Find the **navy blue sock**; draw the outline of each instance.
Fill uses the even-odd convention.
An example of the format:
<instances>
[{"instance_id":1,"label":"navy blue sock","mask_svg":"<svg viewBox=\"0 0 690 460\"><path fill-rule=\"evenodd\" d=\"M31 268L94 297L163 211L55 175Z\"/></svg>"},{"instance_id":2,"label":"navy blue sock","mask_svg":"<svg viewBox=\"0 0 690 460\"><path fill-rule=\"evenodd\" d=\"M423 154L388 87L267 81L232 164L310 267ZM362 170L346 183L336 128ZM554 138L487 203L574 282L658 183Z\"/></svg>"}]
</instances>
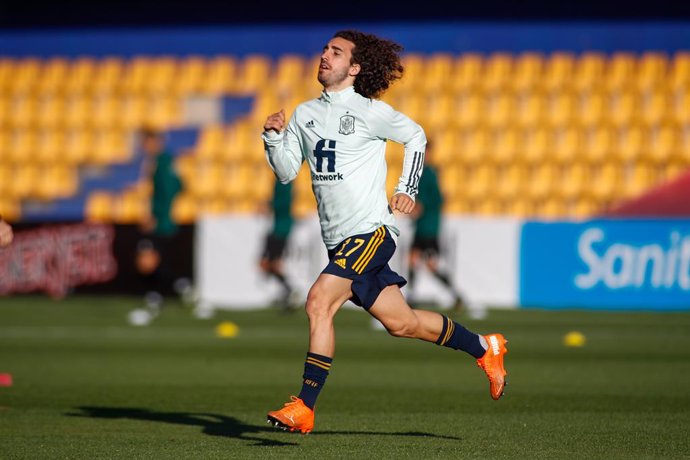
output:
<instances>
[{"instance_id":1,"label":"navy blue sock","mask_svg":"<svg viewBox=\"0 0 690 460\"><path fill-rule=\"evenodd\" d=\"M312 409L314 408L316 400L328 376L332 361L332 358L309 352L306 359L305 363L303 379L304 379L302 389L299 395L305 405Z\"/></svg>"},{"instance_id":2,"label":"navy blue sock","mask_svg":"<svg viewBox=\"0 0 690 460\"><path fill-rule=\"evenodd\" d=\"M478 359L484 355L486 350L482 345L480 341L480 336L471 332L456 322L445 316L443 316L443 328L438 340L436 342L437 345L442 345L456 350L460 350L464 351Z\"/></svg>"}]
</instances>

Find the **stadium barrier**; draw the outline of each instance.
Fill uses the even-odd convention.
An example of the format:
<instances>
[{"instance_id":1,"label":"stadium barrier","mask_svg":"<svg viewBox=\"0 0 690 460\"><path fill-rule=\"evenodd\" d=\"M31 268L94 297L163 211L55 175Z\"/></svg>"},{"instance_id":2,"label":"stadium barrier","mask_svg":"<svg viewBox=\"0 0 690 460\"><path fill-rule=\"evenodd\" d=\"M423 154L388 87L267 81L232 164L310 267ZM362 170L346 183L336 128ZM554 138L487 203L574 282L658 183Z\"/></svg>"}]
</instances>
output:
<instances>
[{"instance_id":1,"label":"stadium barrier","mask_svg":"<svg viewBox=\"0 0 690 460\"><path fill-rule=\"evenodd\" d=\"M513 308L517 307L607 309L690 310L690 220L596 220L580 222L546 222L483 218L446 217L441 236L442 262L451 274L453 283L462 293L471 307ZM203 305L233 309L257 308L267 306L280 292L279 285L259 272L258 263L269 222L265 217L247 216L205 217L199 224L196 243L196 276L199 298ZM325 249L322 243L317 219L313 217L297 221L288 243L285 265L286 276L305 298L310 286L327 262ZM432 277L421 273L412 298L427 300L447 307L453 300ZM398 219L402 231L395 256L390 265L405 277L409 271L406 262L412 229L407 219Z\"/></svg>"}]
</instances>

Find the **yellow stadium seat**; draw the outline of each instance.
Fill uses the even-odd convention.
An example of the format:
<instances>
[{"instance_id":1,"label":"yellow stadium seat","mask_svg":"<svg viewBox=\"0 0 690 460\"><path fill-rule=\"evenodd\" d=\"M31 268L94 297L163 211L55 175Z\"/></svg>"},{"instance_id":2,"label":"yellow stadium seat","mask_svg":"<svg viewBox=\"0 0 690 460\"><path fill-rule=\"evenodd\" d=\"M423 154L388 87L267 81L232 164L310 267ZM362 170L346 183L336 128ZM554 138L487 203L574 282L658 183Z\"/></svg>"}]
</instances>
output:
<instances>
[{"instance_id":1,"label":"yellow stadium seat","mask_svg":"<svg viewBox=\"0 0 690 460\"><path fill-rule=\"evenodd\" d=\"M670 122L672 118L672 105L670 96L664 88L656 91L650 91L646 96L642 97L640 114L642 122L649 126L654 126Z\"/></svg>"},{"instance_id":2,"label":"yellow stadium seat","mask_svg":"<svg viewBox=\"0 0 690 460\"><path fill-rule=\"evenodd\" d=\"M674 161L667 165L663 172L663 181L670 181L676 179L679 175L687 173L690 169L687 162Z\"/></svg>"},{"instance_id":3,"label":"yellow stadium seat","mask_svg":"<svg viewBox=\"0 0 690 460\"><path fill-rule=\"evenodd\" d=\"M36 149L33 156L34 160L42 164L52 164L60 162L61 158L63 155L66 145L65 133L61 130L43 130L37 137L37 142Z\"/></svg>"},{"instance_id":4,"label":"yellow stadium seat","mask_svg":"<svg viewBox=\"0 0 690 460\"><path fill-rule=\"evenodd\" d=\"M225 177L221 168L217 167L215 163L209 163L197 166L193 180L185 184L196 199L206 199L215 195L221 192L224 186L224 181Z\"/></svg>"},{"instance_id":5,"label":"yellow stadium seat","mask_svg":"<svg viewBox=\"0 0 690 460\"><path fill-rule=\"evenodd\" d=\"M674 121L680 125L685 126L690 126L690 92L683 92L678 94L673 98L672 111L670 115Z\"/></svg>"},{"instance_id":6,"label":"yellow stadium seat","mask_svg":"<svg viewBox=\"0 0 690 460\"><path fill-rule=\"evenodd\" d=\"M667 85L671 90L675 92L679 90L684 91L690 83L690 51L680 51L675 54L673 60Z\"/></svg>"},{"instance_id":7,"label":"yellow stadium seat","mask_svg":"<svg viewBox=\"0 0 690 460\"><path fill-rule=\"evenodd\" d=\"M236 91L240 94L247 95L255 93L261 88L266 85L271 75L271 62L269 57L263 55L254 54L246 56L243 60L237 80Z\"/></svg>"},{"instance_id":8,"label":"yellow stadium seat","mask_svg":"<svg viewBox=\"0 0 690 460\"><path fill-rule=\"evenodd\" d=\"M68 164L77 165L84 163L89 155L93 147L94 137L92 131L85 129L75 129L67 132L65 138L65 147L61 161Z\"/></svg>"},{"instance_id":9,"label":"yellow stadium seat","mask_svg":"<svg viewBox=\"0 0 690 460\"><path fill-rule=\"evenodd\" d=\"M11 131L0 128L0 152L2 152L2 155L0 155L0 166L9 164L13 162L11 155L13 143L14 142L13 135Z\"/></svg>"},{"instance_id":10,"label":"yellow stadium seat","mask_svg":"<svg viewBox=\"0 0 690 460\"><path fill-rule=\"evenodd\" d=\"M459 128L473 128L484 121L485 113L485 108L486 102L480 93L464 93L457 98L457 108L455 114L450 120L451 124Z\"/></svg>"},{"instance_id":11,"label":"yellow stadium seat","mask_svg":"<svg viewBox=\"0 0 690 460\"><path fill-rule=\"evenodd\" d=\"M85 206L85 219L89 222L101 222L106 223L114 221L114 212L115 198L109 192L101 191L94 191L96 192L91 192L87 198Z\"/></svg>"},{"instance_id":12,"label":"yellow stadium seat","mask_svg":"<svg viewBox=\"0 0 690 460\"><path fill-rule=\"evenodd\" d=\"M427 58L425 68L423 73L423 77L420 82L420 87L423 92L432 95L437 95L446 93L446 89L450 87L450 82L454 64L454 56L448 53L435 53Z\"/></svg>"},{"instance_id":13,"label":"yellow stadium seat","mask_svg":"<svg viewBox=\"0 0 690 460\"><path fill-rule=\"evenodd\" d=\"M597 90L603 85L606 72L606 58L602 53L594 52L585 52L579 58L576 64L572 82L573 88L579 92Z\"/></svg>"},{"instance_id":14,"label":"yellow stadium seat","mask_svg":"<svg viewBox=\"0 0 690 460\"><path fill-rule=\"evenodd\" d=\"M607 95L602 92L593 92L591 93L585 93L579 102L577 117L578 123L586 127L591 127L600 126L607 121L608 111L608 104Z\"/></svg>"},{"instance_id":15,"label":"yellow stadium seat","mask_svg":"<svg viewBox=\"0 0 690 460\"><path fill-rule=\"evenodd\" d=\"M558 198L554 197L550 197L538 203L535 214L539 216L540 218L549 220L554 219L562 218L566 213L566 207L564 202Z\"/></svg>"},{"instance_id":16,"label":"yellow stadium seat","mask_svg":"<svg viewBox=\"0 0 690 460\"><path fill-rule=\"evenodd\" d=\"M281 106L279 96L273 91L263 91L255 96L250 115L250 120L257 125L263 126L268 116L280 110ZM292 114L286 113L286 120Z\"/></svg>"},{"instance_id":17,"label":"yellow stadium seat","mask_svg":"<svg viewBox=\"0 0 690 460\"><path fill-rule=\"evenodd\" d=\"M144 56L135 56L127 62L124 73L122 77L121 86L122 91L126 94L146 94L147 85L152 76L154 67L152 58Z\"/></svg>"},{"instance_id":18,"label":"yellow stadium seat","mask_svg":"<svg viewBox=\"0 0 690 460\"><path fill-rule=\"evenodd\" d=\"M66 83L70 72L70 66L68 61L64 58L55 57L48 60L44 63L42 72L36 86L36 89L39 94L47 94L52 95L64 93Z\"/></svg>"},{"instance_id":19,"label":"yellow stadium seat","mask_svg":"<svg viewBox=\"0 0 690 460\"><path fill-rule=\"evenodd\" d=\"M275 76L274 81L278 92L282 94L288 94L293 92L295 88L301 86L305 71L305 66L303 56L292 54L286 54L280 57L276 65Z\"/></svg>"},{"instance_id":20,"label":"yellow stadium seat","mask_svg":"<svg viewBox=\"0 0 690 460\"><path fill-rule=\"evenodd\" d=\"M578 157L581 151L583 142L581 132L577 127L572 126L559 129L553 131L552 141L553 143L553 158L557 163L564 164L569 164L575 161Z\"/></svg>"},{"instance_id":21,"label":"yellow stadium seat","mask_svg":"<svg viewBox=\"0 0 690 460\"><path fill-rule=\"evenodd\" d=\"M473 210L474 214L481 216L495 216L504 213L504 208L503 203L497 200L490 198L486 198L479 201L475 202L473 206Z\"/></svg>"},{"instance_id":22,"label":"yellow stadium seat","mask_svg":"<svg viewBox=\"0 0 690 460\"><path fill-rule=\"evenodd\" d=\"M98 94L102 94L118 92L122 88L125 75L125 65L122 59L115 57L109 57L100 61L98 66L93 84L92 92L93 91Z\"/></svg>"},{"instance_id":23,"label":"yellow stadium seat","mask_svg":"<svg viewBox=\"0 0 690 460\"><path fill-rule=\"evenodd\" d=\"M514 74L511 83L513 90L518 93L531 92L540 88L544 73L544 58L541 53L528 52L520 55L515 59Z\"/></svg>"},{"instance_id":24,"label":"yellow stadium seat","mask_svg":"<svg viewBox=\"0 0 690 460\"><path fill-rule=\"evenodd\" d=\"M638 73L636 57L632 53L622 52L616 52L609 58L605 76L605 86L610 93L633 87L633 78Z\"/></svg>"},{"instance_id":25,"label":"yellow stadium seat","mask_svg":"<svg viewBox=\"0 0 690 460\"><path fill-rule=\"evenodd\" d=\"M610 97L609 114L609 119L614 126L619 127L625 127L637 122L639 118L639 114L638 99L635 93L631 91L619 91Z\"/></svg>"},{"instance_id":26,"label":"yellow stadium seat","mask_svg":"<svg viewBox=\"0 0 690 460\"><path fill-rule=\"evenodd\" d=\"M482 164L486 157L489 144L489 137L486 131L481 129L462 131L458 137L458 143L448 147L450 152L457 157L457 161L466 165L473 165Z\"/></svg>"},{"instance_id":27,"label":"yellow stadium seat","mask_svg":"<svg viewBox=\"0 0 690 460\"><path fill-rule=\"evenodd\" d=\"M529 179L526 183L524 189L525 195L534 202L542 201L552 196L552 194L558 182L557 171L555 166L547 163L530 168Z\"/></svg>"},{"instance_id":28,"label":"yellow stadium seat","mask_svg":"<svg viewBox=\"0 0 690 460\"><path fill-rule=\"evenodd\" d=\"M574 125L575 123L578 105L576 97L570 93L563 92L552 95L547 103L546 123L555 127L565 127Z\"/></svg>"},{"instance_id":29,"label":"yellow stadium seat","mask_svg":"<svg viewBox=\"0 0 690 460\"><path fill-rule=\"evenodd\" d=\"M488 126L492 128L503 128L513 123L515 119L516 108L515 99L511 94L505 93L501 93L487 97L486 106L486 112L485 121Z\"/></svg>"},{"instance_id":30,"label":"yellow stadium seat","mask_svg":"<svg viewBox=\"0 0 690 460\"><path fill-rule=\"evenodd\" d=\"M299 219L307 217L316 213L316 203L315 199L312 194L311 196L303 195L293 200L291 210L294 218Z\"/></svg>"},{"instance_id":31,"label":"yellow stadium seat","mask_svg":"<svg viewBox=\"0 0 690 460\"><path fill-rule=\"evenodd\" d=\"M66 106L65 99L61 96L46 96L42 98L37 107L38 111L36 118L36 125L40 128L55 128L64 126L64 115L66 111Z\"/></svg>"},{"instance_id":32,"label":"yellow stadium seat","mask_svg":"<svg viewBox=\"0 0 690 460\"><path fill-rule=\"evenodd\" d=\"M190 56L179 61L179 71L177 76L173 80L173 93L188 96L202 93L203 82L207 74L207 66L206 59L202 56Z\"/></svg>"},{"instance_id":33,"label":"yellow stadium seat","mask_svg":"<svg viewBox=\"0 0 690 460\"><path fill-rule=\"evenodd\" d=\"M9 164L1 163L0 161L0 197L8 196L13 185L13 180L12 173L13 175L13 170Z\"/></svg>"},{"instance_id":34,"label":"yellow stadium seat","mask_svg":"<svg viewBox=\"0 0 690 460\"><path fill-rule=\"evenodd\" d=\"M5 196L0 196L0 213L5 221L11 222L15 222L20 220L21 214L21 206L19 201Z\"/></svg>"},{"instance_id":35,"label":"yellow stadium seat","mask_svg":"<svg viewBox=\"0 0 690 460\"><path fill-rule=\"evenodd\" d=\"M0 95L4 95L10 92L11 83L13 82L15 70L15 63L14 59L8 58L4 58L0 57Z\"/></svg>"},{"instance_id":36,"label":"yellow stadium seat","mask_svg":"<svg viewBox=\"0 0 690 460\"><path fill-rule=\"evenodd\" d=\"M114 206L114 219L116 223L125 224L134 224L143 222L144 218L149 214L149 202L147 198L141 194L137 189L132 190L127 190L120 195L115 201Z\"/></svg>"},{"instance_id":37,"label":"yellow stadium seat","mask_svg":"<svg viewBox=\"0 0 690 460\"><path fill-rule=\"evenodd\" d=\"M39 173L39 179L35 188L35 196L40 199L45 200L50 200L72 196L77 191L77 175L75 169L60 165L40 168Z\"/></svg>"},{"instance_id":38,"label":"yellow stadium seat","mask_svg":"<svg viewBox=\"0 0 690 460\"><path fill-rule=\"evenodd\" d=\"M612 131L608 128L604 126L601 126L589 129L584 132L583 154L581 158L590 163L601 163L613 157L614 147L614 137Z\"/></svg>"},{"instance_id":39,"label":"yellow stadium seat","mask_svg":"<svg viewBox=\"0 0 690 460\"><path fill-rule=\"evenodd\" d=\"M256 166L250 170L253 178L251 182L252 185L246 191L246 197L258 203L264 203L271 199L275 177L272 171L267 165L262 164Z\"/></svg>"},{"instance_id":40,"label":"yellow stadium seat","mask_svg":"<svg viewBox=\"0 0 690 460\"><path fill-rule=\"evenodd\" d=\"M253 119L236 121L227 131L224 142L224 149L223 158L229 161L242 161L248 159L248 154L254 156L252 160L261 161L263 158L263 145L261 141L260 135L263 126L264 120L259 122Z\"/></svg>"},{"instance_id":41,"label":"yellow stadium seat","mask_svg":"<svg viewBox=\"0 0 690 460\"><path fill-rule=\"evenodd\" d=\"M522 127L529 128L539 126L545 124L545 116L547 103L545 99L541 94L535 93L528 93L517 97L516 104L515 122Z\"/></svg>"},{"instance_id":42,"label":"yellow stadium seat","mask_svg":"<svg viewBox=\"0 0 690 460\"><path fill-rule=\"evenodd\" d=\"M31 95L25 94L14 98L10 109L11 116L8 116L8 126L12 128L27 129L36 126L36 121L39 110L38 100Z\"/></svg>"},{"instance_id":43,"label":"yellow stadium seat","mask_svg":"<svg viewBox=\"0 0 690 460\"><path fill-rule=\"evenodd\" d=\"M465 189L465 196L474 203L494 195L496 181L494 168L488 165L479 165L467 174L467 181Z\"/></svg>"},{"instance_id":44,"label":"yellow stadium seat","mask_svg":"<svg viewBox=\"0 0 690 460\"><path fill-rule=\"evenodd\" d=\"M680 145L679 134L675 127L671 125L665 125L649 130L649 144L646 159L658 165L664 165L673 159L677 154Z\"/></svg>"},{"instance_id":45,"label":"yellow stadium seat","mask_svg":"<svg viewBox=\"0 0 690 460\"><path fill-rule=\"evenodd\" d=\"M496 165L509 165L519 160L519 156L522 151L522 139L521 132L516 129L508 128L495 130L491 134L490 146L487 152L486 160Z\"/></svg>"},{"instance_id":46,"label":"yellow stadium seat","mask_svg":"<svg viewBox=\"0 0 690 460\"><path fill-rule=\"evenodd\" d=\"M221 153L225 147L225 128L221 125L210 125L203 128L200 134L197 144L193 149L196 156L201 159L208 160L213 160L221 157Z\"/></svg>"},{"instance_id":47,"label":"yellow stadium seat","mask_svg":"<svg viewBox=\"0 0 690 460\"><path fill-rule=\"evenodd\" d=\"M647 149L646 131L639 126L631 126L629 127L620 129L616 137L616 142L614 147L615 153L615 157L620 161L624 163L631 163L639 160Z\"/></svg>"},{"instance_id":48,"label":"yellow stadium seat","mask_svg":"<svg viewBox=\"0 0 690 460\"><path fill-rule=\"evenodd\" d=\"M70 128L82 128L92 126L92 123L94 111L93 100L87 96L75 96L66 103L66 111L64 115L64 126Z\"/></svg>"},{"instance_id":49,"label":"yellow stadium seat","mask_svg":"<svg viewBox=\"0 0 690 460\"><path fill-rule=\"evenodd\" d=\"M423 126L425 130L431 131L444 128L450 124L456 113L455 108L455 97L448 93L439 93L429 98L422 109L423 116L417 122L424 122Z\"/></svg>"},{"instance_id":50,"label":"yellow stadium seat","mask_svg":"<svg viewBox=\"0 0 690 460\"><path fill-rule=\"evenodd\" d=\"M11 109L12 104L9 98L2 95L2 90L0 87L0 129L1 129L10 125L10 122L13 116Z\"/></svg>"},{"instance_id":51,"label":"yellow stadium seat","mask_svg":"<svg viewBox=\"0 0 690 460\"><path fill-rule=\"evenodd\" d=\"M483 75L483 59L480 54L467 53L460 56L456 60L454 68L451 74L450 89L455 93L471 93L474 89L478 87Z\"/></svg>"},{"instance_id":52,"label":"yellow stadium seat","mask_svg":"<svg viewBox=\"0 0 690 460\"><path fill-rule=\"evenodd\" d=\"M34 164L24 164L15 167L12 175L13 179L13 185L10 189L9 197L17 199L35 198L35 192L39 177L39 168Z\"/></svg>"},{"instance_id":53,"label":"yellow stadium seat","mask_svg":"<svg viewBox=\"0 0 690 460\"><path fill-rule=\"evenodd\" d=\"M396 83L397 89L404 89L407 91L411 91L421 89L421 84L424 77L426 66L426 61L423 55L415 53L405 53L402 58L402 64L404 68L404 78Z\"/></svg>"},{"instance_id":54,"label":"yellow stadium seat","mask_svg":"<svg viewBox=\"0 0 690 460\"><path fill-rule=\"evenodd\" d=\"M231 163L222 169L222 182L219 194L225 198L234 201L239 200L251 194L250 190L253 186L252 168L244 163Z\"/></svg>"},{"instance_id":55,"label":"yellow stadium seat","mask_svg":"<svg viewBox=\"0 0 690 460\"><path fill-rule=\"evenodd\" d=\"M36 131L32 129L25 129L23 130L16 130L11 139L10 148L5 156L4 154L5 159L15 163L31 163L38 147L38 140Z\"/></svg>"},{"instance_id":56,"label":"yellow stadium seat","mask_svg":"<svg viewBox=\"0 0 690 460\"><path fill-rule=\"evenodd\" d=\"M608 162L591 169L591 179L589 189L589 193L599 202L608 202L617 197L617 192L621 189L622 173L620 165L615 162Z\"/></svg>"},{"instance_id":57,"label":"yellow stadium seat","mask_svg":"<svg viewBox=\"0 0 690 460\"><path fill-rule=\"evenodd\" d=\"M655 184L656 180L656 174L653 166L651 166L643 162L638 162L626 168L623 172L623 181L619 190L623 198L634 198L642 194Z\"/></svg>"},{"instance_id":58,"label":"yellow stadium seat","mask_svg":"<svg viewBox=\"0 0 690 460\"><path fill-rule=\"evenodd\" d=\"M167 56L154 59L151 65L151 73L145 83L144 88L149 94L166 95L179 95L175 91L177 88L176 81L180 75L180 70L178 66L177 59L173 57Z\"/></svg>"},{"instance_id":59,"label":"yellow stadium seat","mask_svg":"<svg viewBox=\"0 0 690 460\"><path fill-rule=\"evenodd\" d=\"M426 99L426 97L420 92L410 92L399 100L396 109L403 113L421 125L425 127L425 117L428 109Z\"/></svg>"},{"instance_id":60,"label":"yellow stadium seat","mask_svg":"<svg viewBox=\"0 0 690 460\"><path fill-rule=\"evenodd\" d=\"M464 196L465 184L467 179L466 177L464 168L451 165L439 170L439 177L440 185L444 198L445 196L446 201L455 199Z\"/></svg>"},{"instance_id":61,"label":"yellow stadium seat","mask_svg":"<svg viewBox=\"0 0 690 460\"><path fill-rule=\"evenodd\" d=\"M569 88L572 83L572 80L575 73L575 58L573 54L569 53L553 53L547 60L544 67L544 72L542 86L548 92L560 92Z\"/></svg>"},{"instance_id":62,"label":"yellow stadium seat","mask_svg":"<svg viewBox=\"0 0 690 460\"><path fill-rule=\"evenodd\" d=\"M239 77L238 72L238 65L236 59L232 56L227 55L219 56L210 60L207 64L207 72L202 80L201 85L202 91L207 94L216 95L221 95L230 94L234 92L237 85Z\"/></svg>"},{"instance_id":63,"label":"yellow stadium seat","mask_svg":"<svg viewBox=\"0 0 690 460\"><path fill-rule=\"evenodd\" d=\"M161 130L165 130L179 126L182 112L181 103L177 96L172 96L158 95L150 100L149 110L144 119L145 125Z\"/></svg>"},{"instance_id":64,"label":"yellow stadium seat","mask_svg":"<svg viewBox=\"0 0 690 460\"><path fill-rule=\"evenodd\" d=\"M513 75L513 58L511 54L505 53L494 53L485 60L484 73L479 83L481 88L487 93L498 93L510 87L511 79Z\"/></svg>"},{"instance_id":65,"label":"yellow stadium seat","mask_svg":"<svg viewBox=\"0 0 690 460\"><path fill-rule=\"evenodd\" d=\"M526 198L522 197L518 197L508 202L507 201L506 212L512 216L517 217L530 217L534 216L535 207L532 201Z\"/></svg>"},{"instance_id":66,"label":"yellow stadium seat","mask_svg":"<svg viewBox=\"0 0 690 460\"><path fill-rule=\"evenodd\" d=\"M97 71L96 61L92 58L85 57L81 57L73 61L69 74L64 83L64 90L69 96L76 93L89 94L93 91L94 83L96 79Z\"/></svg>"},{"instance_id":67,"label":"yellow stadium seat","mask_svg":"<svg viewBox=\"0 0 690 460\"><path fill-rule=\"evenodd\" d=\"M115 129L111 130L101 131L96 134L92 148L86 160L89 163L95 165L103 165L115 163L123 163L129 160L131 155L131 150L128 132Z\"/></svg>"},{"instance_id":68,"label":"yellow stadium seat","mask_svg":"<svg viewBox=\"0 0 690 460\"><path fill-rule=\"evenodd\" d=\"M574 200L572 205L569 210L569 214L579 219L584 219L591 218L598 209L596 204L591 198L585 197L581 197L575 200Z\"/></svg>"},{"instance_id":69,"label":"yellow stadium seat","mask_svg":"<svg viewBox=\"0 0 690 460\"><path fill-rule=\"evenodd\" d=\"M528 184L526 183L527 175L526 168L522 165L518 163L513 163L496 169L496 181L494 185L494 192L499 199L508 202L522 195L524 187Z\"/></svg>"},{"instance_id":70,"label":"yellow stadium seat","mask_svg":"<svg viewBox=\"0 0 690 460\"><path fill-rule=\"evenodd\" d=\"M468 213L470 209L467 201L457 198L459 199L454 199L446 200L443 205L443 212L446 214L464 214Z\"/></svg>"},{"instance_id":71,"label":"yellow stadium seat","mask_svg":"<svg viewBox=\"0 0 690 460\"><path fill-rule=\"evenodd\" d=\"M123 126L122 119L123 104L121 97L114 95L103 95L94 99L93 111L90 124L97 129L102 129L113 128Z\"/></svg>"},{"instance_id":72,"label":"yellow stadium seat","mask_svg":"<svg viewBox=\"0 0 690 460\"><path fill-rule=\"evenodd\" d=\"M171 211L171 215L174 221L179 224L190 224L195 222L198 214L198 208L196 200L192 194L183 192L175 197Z\"/></svg>"},{"instance_id":73,"label":"yellow stadium seat","mask_svg":"<svg viewBox=\"0 0 690 460\"><path fill-rule=\"evenodd\" d=\"M148 113L151 107L150 100L143 96L130 94L124 98L121 105L122 109L118 123L118 126L122 125L124 127L131 129L137 129L142 127L148 116Z\"/></svg>"},{"instance_id":74,"label":"yellow stadium seat","mask_svg":"<svg viewBox=\"0 0 690 460\"><path fill-rule=\"evenodd\" d=\"M24 58L16 61L9 90L16 95L23 94L35 94L34 92L40 79L42 68L42 62L36 58Z\"/></svg>"},{"instance_id":75,"label":"yellow stadium seat","mask_svg":"<svg viewBox=\"0 0 690 460\"><path fill-rule=\"evenodd\" d=\"M542 127L525 131L521 144L522 155L515 160L522 161L528 164L537 165L554 161L554 157L552 151L552 138L550 130Z\"/></svg>"},{"instance_id":76,"label":"yellow stadium seat","mask_svg":"<svg viewBox=\"0 0 690 460\"><path fill-rule=\"evenodd\" d=\"M635 77L637 90L641 92L645 92L654 88L664 85L669 71L669 66L667 54L660 52L645 52L638 61L638 71Z\"/></svg>"},{"instance_id":77,"label":"yellow stadium seat","mask_svg":"<svg viewBox=\"0 0 690 460\"><path fill-rule=\"evenodd\" d=\"M563 198L567 200L576 199L586 195L590 184L590 180L588 168L583 163L574 163L576 164L561 168L561 171L559 179L559 187L554 191L557 193Z\"/></svg>"}]
</instances>

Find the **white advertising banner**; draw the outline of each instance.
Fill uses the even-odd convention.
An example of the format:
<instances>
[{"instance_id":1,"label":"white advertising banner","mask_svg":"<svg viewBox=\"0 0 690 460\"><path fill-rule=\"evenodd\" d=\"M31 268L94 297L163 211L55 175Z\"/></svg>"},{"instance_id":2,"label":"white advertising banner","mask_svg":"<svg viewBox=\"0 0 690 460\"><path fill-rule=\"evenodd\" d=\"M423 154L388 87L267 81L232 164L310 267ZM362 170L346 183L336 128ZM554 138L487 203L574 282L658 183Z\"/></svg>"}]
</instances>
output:
<instances>
[{"instance_id":1,"label":"white advertising banner","mask_svg":"<svg viewBox=\"0 0 690 460\"><path fill-rule=\"evenodd\" d=\"M258 264L264 244L266 234L270 229L270 220L265 216L229 216L201 218L198 224L196 247L196 279L201 305L218 308L244 309L266 307L280 295L281 290L277 281L262 274ZM518 246L521 221L509 219L448 218L444 221L440 238L441 254L440 265L471 307L515 307L517 303L518 277ZM318 218L314 217L296 221L288 241L284 265L285 275L304 300L309 288L328 261L325 247L321 239ZM407 297L417 302L432 302L445 307L453 304L453 295L424 268L418 270L414 290L402 289ZM390 263L391 267L404 277L408 276L408 256L414 230L409 219L399 218L397 223L402 232L398 240L398 249Z\"/></svg>"}]
</instances>

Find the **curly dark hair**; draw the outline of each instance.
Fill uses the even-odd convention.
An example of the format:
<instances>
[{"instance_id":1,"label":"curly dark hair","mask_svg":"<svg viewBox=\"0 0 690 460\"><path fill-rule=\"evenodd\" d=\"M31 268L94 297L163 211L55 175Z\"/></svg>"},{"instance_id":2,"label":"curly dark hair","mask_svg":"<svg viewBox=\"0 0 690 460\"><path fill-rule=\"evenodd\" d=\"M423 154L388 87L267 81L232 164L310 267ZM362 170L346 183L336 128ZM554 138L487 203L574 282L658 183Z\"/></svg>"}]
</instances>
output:
<instances>
[{"instance_id":1,"label":"curly dark hair","mask_svg":"<svg viewBox=\"0 0 690 460\"><path fill-rule=\"evenodd\" d=\"M380 38L374 35L352 30L337 31L333 38L339 37L354 43L352 58L352 64L360 64L361 70L355 79L354 88L356 92L367 98L376 98L383 94L394 81L401 78L404 70L401 62L399 53L403 50L402 46L392 41Z\"/></svg>"}]
</instances>

